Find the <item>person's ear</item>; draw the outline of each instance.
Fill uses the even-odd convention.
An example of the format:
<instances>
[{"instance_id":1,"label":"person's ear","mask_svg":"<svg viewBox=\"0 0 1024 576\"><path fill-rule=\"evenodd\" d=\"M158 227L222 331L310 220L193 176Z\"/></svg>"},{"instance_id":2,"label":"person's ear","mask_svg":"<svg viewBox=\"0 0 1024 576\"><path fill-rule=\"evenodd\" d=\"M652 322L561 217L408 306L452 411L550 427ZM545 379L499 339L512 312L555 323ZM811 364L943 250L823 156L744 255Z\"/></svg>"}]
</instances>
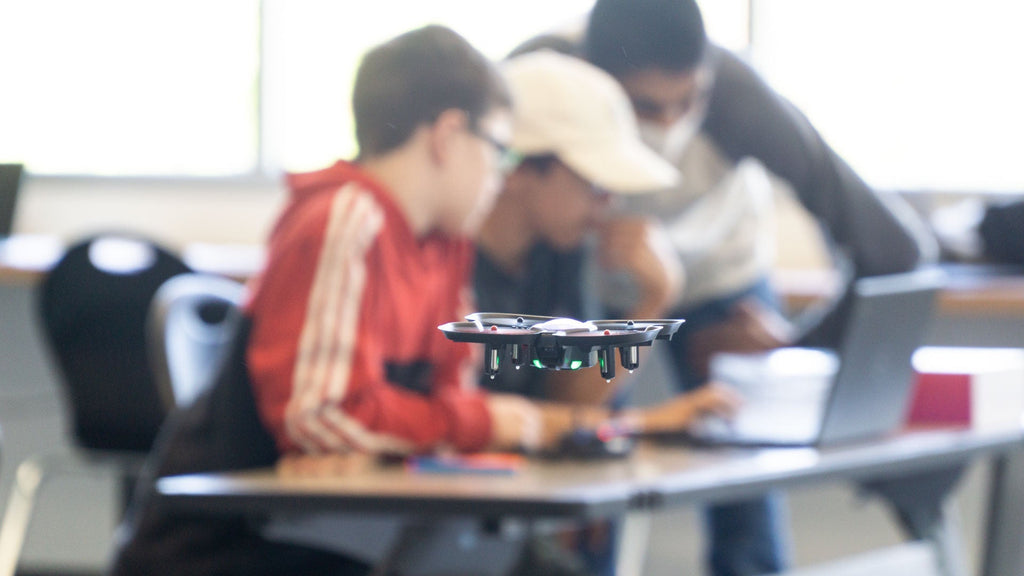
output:
<instances>
[{"instance_id":1,"label":"person's ear","mask_svg":"<svg viewBox=\"0 0 1024 576\"><path fill-rule=\"evenodd\" d=\"M431 159L440 164L447 164L455 152L458 139L461 133L467 129L469 120L466 112L456 109L449 109L442 112L430 127L428 139Z\"/></svg>"}]
</instances>

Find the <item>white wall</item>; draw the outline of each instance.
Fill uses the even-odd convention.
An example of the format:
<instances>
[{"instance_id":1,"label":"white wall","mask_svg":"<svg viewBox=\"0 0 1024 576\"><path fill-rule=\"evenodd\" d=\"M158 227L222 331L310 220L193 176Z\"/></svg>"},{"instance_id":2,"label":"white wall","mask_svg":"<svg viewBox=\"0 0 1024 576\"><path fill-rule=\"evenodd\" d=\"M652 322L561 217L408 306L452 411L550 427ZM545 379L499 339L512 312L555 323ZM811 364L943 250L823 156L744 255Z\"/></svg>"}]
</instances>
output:
<instances>
[{"instance_id":1,"label":"white wall","mask_svg":"<svg viewBox=\"0 0 1024 576\"><path fill-rule=\"evenodd\" d=\"M257 243L263 240L284 198L283 185L277 180L213 181L117 179L38 178L29 177L24 184L14 227L16 233L53 234L68 240L96 230L117 228L146 233L172 247L178 247L190 242Z\"/></svg>"},{"instance_id":2,"label":"white wall","mask_svg":"<svg viewBox=\"0 0 1024 576\"><path fill-rule=\"evenodd\" d=\"M24 184L14 227L16 233L55 235L67 241L96 230L121 228L145 233L169 246L178 248L192 242L237 243L259 243L263 241L285 197L283 184L280 180L212 181L120 179L40 178L29 177ZM778 191L779 265L788 268L809 268L823 265L825 259L816 228L786 188Z\"/></svg>"}]
</instances>

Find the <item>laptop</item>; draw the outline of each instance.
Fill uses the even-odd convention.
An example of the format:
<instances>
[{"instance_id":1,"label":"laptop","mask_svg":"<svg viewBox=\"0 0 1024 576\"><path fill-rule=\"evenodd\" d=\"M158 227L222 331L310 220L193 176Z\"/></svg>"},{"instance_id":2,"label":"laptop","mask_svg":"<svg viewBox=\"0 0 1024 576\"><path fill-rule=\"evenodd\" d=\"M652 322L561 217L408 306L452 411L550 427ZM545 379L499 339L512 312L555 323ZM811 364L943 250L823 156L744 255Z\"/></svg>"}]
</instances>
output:
<instances>
[{"instance_id":1,"label":"laptop","mask_svg":"<svg viewBox=\"0 0 1024 576\"><path fill-rule=\"evenodd\" d=\"M687 432L691 440L701 444L719 444L761 446L819 446L882 437L902 427L912 397L913 375L911 359L914 352L922 343L934 312L936 298L946 278L940 270L932 268L899 274L861 278L853 286L852 305L838 350L806 348L785 348L757 354L720 354L712 359L710 369L711 379L731 385L743 395L744 403L732 419L705 418Z\"/></svg>"},{"instance_id":2,"label":"laptop","mask_svg":"<svg viewBox=\"0 0 1024 576\"><path fill-rule=\"evenodd\" d=\"M10 236L12 231L17 198L21 182L22 164L0 164L0 239Z\"/></svg>"}]
</instances>

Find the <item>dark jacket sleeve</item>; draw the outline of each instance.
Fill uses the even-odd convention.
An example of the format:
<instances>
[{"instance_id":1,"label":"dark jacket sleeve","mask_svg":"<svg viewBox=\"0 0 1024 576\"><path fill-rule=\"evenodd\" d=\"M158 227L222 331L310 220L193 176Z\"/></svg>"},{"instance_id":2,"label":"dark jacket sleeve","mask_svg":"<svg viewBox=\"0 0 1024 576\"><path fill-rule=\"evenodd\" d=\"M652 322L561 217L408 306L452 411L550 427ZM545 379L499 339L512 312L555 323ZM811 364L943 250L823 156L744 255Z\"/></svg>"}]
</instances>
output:
<instances>
[{"instance_id":1,"label":"dark jacket sleeve","mask_svg":"<svg viewBox=\"0 0 1024 576\"><path fill-rule=\"evenodd\" d=\"M849 261L851 278L907 271L935 259L935 242L913 210L899 197L880 194L867 185L829 146L801 112L774 91L746 64L728 51L712 46L712 57L716 73L703 130L725 154L735 161L748 156L760 160L770 171L788 182L803 205L818 222L833 252ZM834 344L844 305L838 305L832 312L825 315L817 326L811 327L804 343L819 345Z\"/></svg>"}]
</instances>

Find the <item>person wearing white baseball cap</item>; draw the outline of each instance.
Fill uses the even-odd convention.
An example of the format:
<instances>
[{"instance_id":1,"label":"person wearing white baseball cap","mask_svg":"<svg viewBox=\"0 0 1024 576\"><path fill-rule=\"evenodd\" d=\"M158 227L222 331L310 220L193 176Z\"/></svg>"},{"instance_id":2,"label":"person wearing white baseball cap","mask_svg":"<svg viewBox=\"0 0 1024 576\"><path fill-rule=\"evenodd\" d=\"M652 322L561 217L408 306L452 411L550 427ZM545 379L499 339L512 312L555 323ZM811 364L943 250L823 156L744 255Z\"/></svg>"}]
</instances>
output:
<instances>
[{"instance_id":1,"label":"person wearing white baseball cap","mask_svg":"<svg viewBox=\"0 0 1024 576\"><path fill-rule=\"evenodd\" d=\"M634 318L658 317L682 287L683 272L671 254L663 231L650 221L637 218L608 223L606 214L616 195L651 192L674 184L680 176L675 168L643 144L628 97L611 75L577 57L542 49L509 58L500 65L513 99L513 127L509 150L518 162L507 172L503 189L478 234L474 286L478 310L569 317L586 320L602 317L584 265L598 259L630 276L641 294L633 308L623 312ZM614 390L596 371L556 372L526 370L501 372L494 380L483 378L480 384L492 390L525 394L529 397L570 401L605 402Z\"/></svg>"},{"instance_id":2,"label":"person wearing white baseball cap","mask_svg":"<svg viewBox=\"0 0 1024 576\"><path fill-rule=\"evenodd\" d=\"M632 310L622 311L632 318L654 318L663 314L666 306L682 288L683 274L661 229L650 220L617 218L612 225L605 216L614 196L646 193L671 186L680 176L676 169L644 145L626 92L611 76L580 58L549 50L540 50L510 57L500 65L514 102L510 154L517 161L507 172L503 190L478 232L474 287L477 306L480 311L590 319L603 317L588 278L588 264L597 259L632 278L641 295ZM494 390L550 400L605 402L613 388L594 370L565 373L542 371L508 371L493 379L481 378L481 385Z\"/></svg>"},{"instance_id":3,"label":"person wearing white baseball cap","mask_svg":"<svg viewBox=\"0 0 1024 576\"><path fill-rule=\"evenodd\" d=\"M512 58L503 63L502 70L509 84L515 105L512 149L525 156L553 155L586 180L607 191L619 193L649 192L674 185L679 177L678 170L643 143L627 94L612 76L580 59L545 49Z\"/></svg>"},{"instance_id":4,"label":"person wearing white baseball cap","mask_svg":"<svg viewBox=\"0 0 1024 576\"><path fill-rule=\"evenodd\" d=\"M596 246L600 258L633 277L644 296L629 313L640 319L657 316L682 284L682 271L665 250L661 231L641 218L614 223L618 230L610 231L604 216L615 195L639 194L669 187L680 177L676 169L643 144L626 92L610 75L579 58L546 49L515 56L503 61L501 68L512 95L514 113L510 150L518 162L507 172L503 190L479 231L477 242L476 291L480 310L556 316L585 317L600 312L579 303L590 300L583 278L582 257L575 252L601 227L601 244Z\"/></svg>"},{"instance_id":5,"label":"person wearing white baseball cap","mask_svg":"<svg viewBox=\"0 0 1024 576\"><path fill-rule=\"evenodd\" d=\"M591 319L606 317L599 307L588 264L596 259L631 278L639 293L635 306L624 312L630 318L660 317L682 287L683 273L659 224L638 218L608 220L605 216L616 195L642 194L671 186L681 177L675 169L642 142L628 96L612 76L581 59L545 49L511 57L500 65L513 99L513 127L509 150L519 162L508 171L502 192L478 234L474 285L477 310ZM522 394L533 399L604 405L612 399L615 388L595 370L557 372L532 370L504 370L494 378L482 377L479 385L493 392ZM600 574L614 566L611 548L596 543L606 541L615 527L602 523L578 527L579 546L561 546L541 537L532 541L523 559L545 558L536 565L522 565L521 573ZM723 387L713 386L681 396L659 408L668 426L684 427L698 417L704 405L730 406L736 397ZM620 386L630 378L623 369L613 383Z\"/></svg>"}]
</instances>

